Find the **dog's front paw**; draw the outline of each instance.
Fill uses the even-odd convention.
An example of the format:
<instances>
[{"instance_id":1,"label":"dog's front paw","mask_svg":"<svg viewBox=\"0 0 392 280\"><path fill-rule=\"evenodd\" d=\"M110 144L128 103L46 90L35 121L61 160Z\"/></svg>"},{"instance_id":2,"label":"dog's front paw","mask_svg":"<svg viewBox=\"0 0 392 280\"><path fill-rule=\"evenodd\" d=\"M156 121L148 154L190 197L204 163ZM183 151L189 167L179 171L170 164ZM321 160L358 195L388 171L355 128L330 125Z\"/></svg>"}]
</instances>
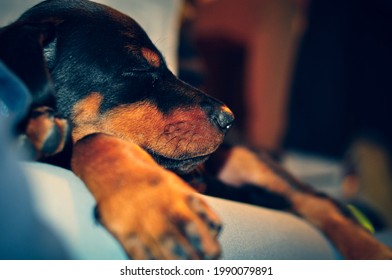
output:
<instances>
[{"instance_id":1,"label":"dog's front paw","mask_svg":"<svg viewBox=\"0 0 392 280\"><path fill-rule=\"evenodd\" d=\"M137 193L130 189L125 189L100 202L97 206L100 221L119 241L131 259L217 259L220 254L220 245L216 239L221 227L220 220L210 209L198 195L190 191L179 190L175 187L159 185L154 188L149 188Z\"/></svg>"},{"instance_id":2,"label":"dog's front paw","mask_svg":"<svg viewBox=\"0 0 392 280\"><path fill-rule=\"evenodd\" d=\"M28 120L26 130L26 135L35 151L36 158L42 158L56 154L63 150L65 144L69 133L69 126L67 121L68 120L56 117L52 108L43 106L33 109Z\"/></svg>"},{"instance_id":3,"label":"dog's front paw","mask_svg":"<svg viewBox=\"0 0 392 280\"><path fill-rule=\"evenodd\" d=\"M121 244L131 259L216 259L220 254L220 247L217 238L221 223L219 219L194 190L175 174L159 166L147 152L135 144L104 134L93 134L80 140L75 144L73 152L72 167L75 173L82 179L96 199L99 220L105 227Z\"/></svg>"}]
</instances>

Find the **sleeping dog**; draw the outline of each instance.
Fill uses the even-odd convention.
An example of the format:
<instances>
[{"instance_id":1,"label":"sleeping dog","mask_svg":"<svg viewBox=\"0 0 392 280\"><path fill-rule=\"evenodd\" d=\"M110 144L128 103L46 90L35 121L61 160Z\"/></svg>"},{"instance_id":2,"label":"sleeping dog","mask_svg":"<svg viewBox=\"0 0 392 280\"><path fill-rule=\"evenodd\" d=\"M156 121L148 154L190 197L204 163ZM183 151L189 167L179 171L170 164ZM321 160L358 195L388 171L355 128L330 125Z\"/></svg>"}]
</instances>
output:
<instances>
[{"instance_id":1,"label":"sleeping dog","mask_svg":"<svg viewBox=\"0 0 392 280\"><path fill-rule=\"evenodd\" d=\"M392 258L392 250L377 241L353 219L344 206L301 183L263 154L256 154L243 147L220 147L234 120L233 114L224 104L179 80L169 71L162 56L139 25L131 18L106 6L84 0L50 0L41 3L27 11L14 23L1 29L0 60L23 81L31 93L32 103L24 121L16 128L18 132L33 150L37 159L69 167L80 177L96 199L96 218L120 243L131 259L217 259L221 250L217 237L221 227L221 220L196 193L195 189L203 189L209 194L290 211L305 218L323 231L347 259L379 259Z\"/></svg>"}]
</instances>

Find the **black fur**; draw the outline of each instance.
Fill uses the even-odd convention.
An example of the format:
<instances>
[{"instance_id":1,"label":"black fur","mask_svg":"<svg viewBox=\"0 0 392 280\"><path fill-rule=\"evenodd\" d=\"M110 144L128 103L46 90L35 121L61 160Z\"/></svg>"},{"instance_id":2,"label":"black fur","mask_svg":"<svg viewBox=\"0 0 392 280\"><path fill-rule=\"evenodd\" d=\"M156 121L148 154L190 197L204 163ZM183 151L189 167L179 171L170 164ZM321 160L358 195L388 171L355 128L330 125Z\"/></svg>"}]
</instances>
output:
<instances>
[{"instance_id":1,"label":"black fur","mask_svg":"<svg viewBox=\"0 0 392 280\"><path fill-rule=\"evenodd\" d=\"M65 117L69 117L74 104L93 91L103 94L104 99L100 110L104 112L121 104L128 104L145 99L156 104L163 113L167 113L176 108L199 105L211 112L222 104L194 88L178 80L167 68L161 55L142 28L132 19L109 7L83 0L52 0L37 5L21 16L19 22L33 26L56 25L56 33L46 45L45 53L48 60L50 75L54 85L58 112ZM161 66L157 68L151 67L140 53L142 46L158 53L162 61ZM36 63L32 64L31 69L36 67ZM42 60L42 54L36 55Z\"/></svg>"}]
</instances>

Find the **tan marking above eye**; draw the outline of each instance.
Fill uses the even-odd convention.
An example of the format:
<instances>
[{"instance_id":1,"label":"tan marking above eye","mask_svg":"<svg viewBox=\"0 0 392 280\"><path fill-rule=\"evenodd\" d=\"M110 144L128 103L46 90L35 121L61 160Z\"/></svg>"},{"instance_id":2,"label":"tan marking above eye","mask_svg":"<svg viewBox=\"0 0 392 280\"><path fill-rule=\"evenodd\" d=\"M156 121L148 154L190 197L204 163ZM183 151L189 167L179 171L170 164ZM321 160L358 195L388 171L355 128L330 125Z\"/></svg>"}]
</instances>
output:
<instances>
[{"instance_id":1,"label":"tan marking above eye","mask_svg":"<svg viewBox=\"0 0 392 280\"><path fill-rule=\"evenodd\" d=\"M141 52L143 56L151 66L158 68L161 64L160 58L158 54L151 50L147 48L143 48L142 47Z\"/></svg>"}]
</instances>

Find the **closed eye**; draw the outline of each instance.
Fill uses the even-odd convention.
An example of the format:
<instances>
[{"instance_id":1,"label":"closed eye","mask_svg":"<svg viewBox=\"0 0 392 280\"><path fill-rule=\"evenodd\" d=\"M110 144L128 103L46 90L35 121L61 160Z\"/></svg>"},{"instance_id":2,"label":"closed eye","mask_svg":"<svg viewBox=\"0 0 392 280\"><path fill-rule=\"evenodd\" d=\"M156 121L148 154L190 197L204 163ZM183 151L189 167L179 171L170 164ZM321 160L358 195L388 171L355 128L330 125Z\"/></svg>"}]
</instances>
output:
<instances>
[{"instance_id":1,"label":"closed eye","mask_svg":"<svg viewBox=\"0 0 392 280\"><path fill-rule=\"evenodd\" d=\"M129 76L133 76L142 73L152 73L156 70L151 67L147 67L145 68L135 68L131 69L127 72L123 72L122 75L122 76L126 77Z\"/></svg>"}]
</instances>

